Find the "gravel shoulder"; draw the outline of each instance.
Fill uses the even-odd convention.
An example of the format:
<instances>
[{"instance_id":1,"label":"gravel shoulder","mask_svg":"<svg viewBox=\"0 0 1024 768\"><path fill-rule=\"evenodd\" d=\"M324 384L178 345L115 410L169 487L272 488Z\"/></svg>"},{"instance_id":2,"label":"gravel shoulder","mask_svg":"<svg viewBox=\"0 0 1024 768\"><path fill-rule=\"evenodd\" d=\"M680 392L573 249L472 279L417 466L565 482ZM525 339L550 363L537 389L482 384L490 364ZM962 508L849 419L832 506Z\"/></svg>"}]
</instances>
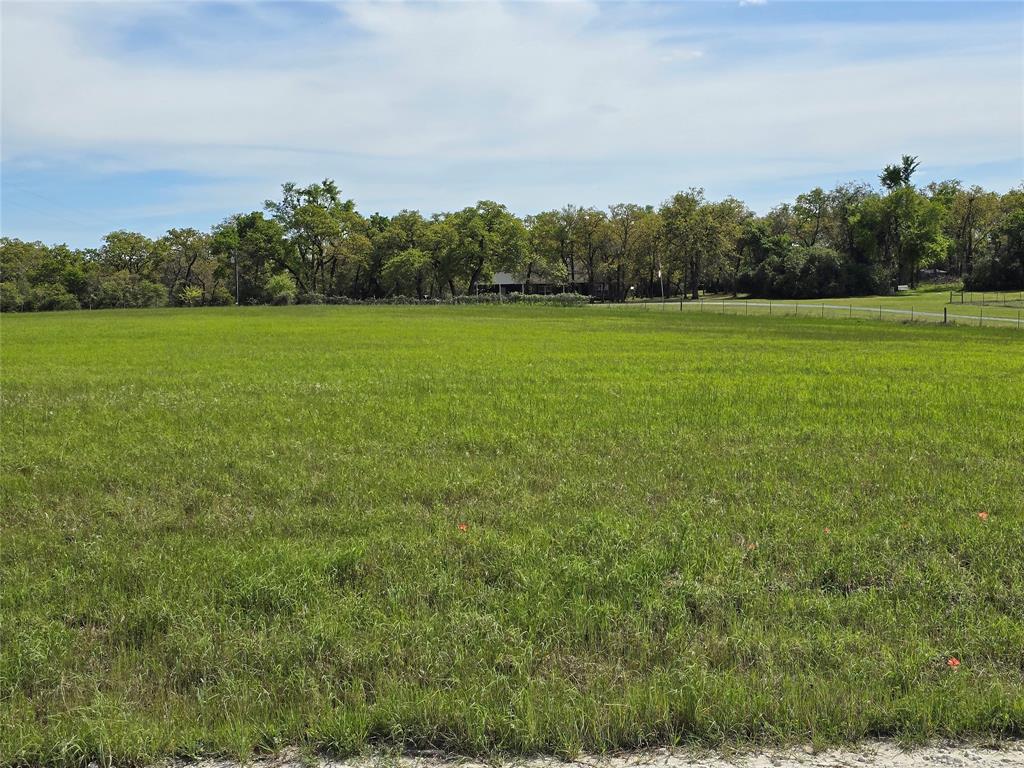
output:
<instances>
[{"instance_id":1,"label":"gravel shoulder","mask_svg":"<svg viewBox=\"0 0 1024 768\"><path fill-rule=\"evenodd\" d=\"M573 761L563 761L553 758L535 758L487 763L447 756L370 756L338 761L322 760L312 762L312 768L811 768L954 768L962 766L981 768L1024 768L1024 741L1010 741L990 746L936 743L925 746L905 748L889 741L863 743L855 747L817 751L809 748L728 754L700 753L675 750L661 750L606 756L583 757ZM259 759L247 768L311 768L311 763L286 753L276 758ZM229 761L207 760L191 766L195 768L240 768L240 764Z\"/></svg>"}]
</instances>

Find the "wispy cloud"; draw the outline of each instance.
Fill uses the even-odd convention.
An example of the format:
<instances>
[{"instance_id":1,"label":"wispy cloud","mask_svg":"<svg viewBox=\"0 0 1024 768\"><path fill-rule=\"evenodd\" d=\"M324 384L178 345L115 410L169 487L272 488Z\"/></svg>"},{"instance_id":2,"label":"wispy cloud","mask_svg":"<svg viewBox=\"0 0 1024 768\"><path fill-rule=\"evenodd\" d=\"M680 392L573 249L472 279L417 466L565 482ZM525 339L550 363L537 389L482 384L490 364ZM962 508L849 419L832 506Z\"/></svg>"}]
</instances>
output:
<instances>
[{"instance_id":1,"label":"wispy cloud","mask_svg":"<svg viewBox=\"0 0 1024 768\"><path fill-rule=\"evenodd\" d=\"M743 182L874 167L906 150L950 165L983 163L1022 156L1021 44L1002 24L967 18L954 26L919 21L912 29L873 23L742 26L709 15L642 24L644 14L664 13L660 7L607 6L596 3L506 4L498 3L205 6L201 4L36 4L9 2L3 4L3 164L9 170L33 163L97 174L170 170L210 178L209 186L189 188L190 208L226 206L225 189L256 204L281 180L333 176L367 208L407 205L454 208L479 196L497 197L525 210L572 200L601 204L631 196L652 203L686 183L741 187ZM605 177L584 182L591 170L604 167ZM565 171L552 180L552 165Z\"/></svg>"}]
</instances>

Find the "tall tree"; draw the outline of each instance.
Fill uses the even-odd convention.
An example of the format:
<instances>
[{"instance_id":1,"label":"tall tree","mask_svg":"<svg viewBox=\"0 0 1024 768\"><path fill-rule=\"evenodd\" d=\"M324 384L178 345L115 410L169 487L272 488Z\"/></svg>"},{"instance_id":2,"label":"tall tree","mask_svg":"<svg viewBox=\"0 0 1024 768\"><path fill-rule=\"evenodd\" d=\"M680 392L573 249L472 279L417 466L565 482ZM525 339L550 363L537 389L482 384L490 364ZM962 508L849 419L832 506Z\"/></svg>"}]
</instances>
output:
<instances>
[{"instance_id":1,"label":"tall tree","mask_svg":"<svg viewBox=\"0 0 1024 768\"><path fill-rule=\"evenodd\" d=\"M609 246L609 233L607 225L607 218L603 211L593 208L582 208L578 213L575 229L576 250L579 254L585 271L588 295L594 295L599 274L603 269Z\"/></svg>"},{"instance_id":2,"label":"tall tree","mask_svg":"<svg viewBox=\"0 0 1024 768\"><path fill-rule=\"evenodd\" d=\"M292 275L303 293L325 293L338 290L337 280L339 268L346 266L351 259L354 263L355 280L359 278L360 261L366 258L369 250L369 241L365 233L365 222L357 212L353 200L342 200L338 186L329 178L320 183L298 188L294 183L283 184L281 201L266 201L266 208L285 230L289 245L282 264Z\"/></svg>"},{"instance_id":3,"label":"tall tree","mask_svg":"<svg viewBox=\"0 0 1024 768\"><path fill-rule=\"evenodd\" d=\"M470 207L451 215L450 219L457 235L456 251L461 264L461 276L467 281L468 291L473 292L483 278L490 276L495 271L517 272L522 265L525 253L526 231L521 221L507 210L505 206L492 201L481 201L476 206Z\"/></svg>"},{"instance_id":4,"label":"tall tree","mask_svg":"<svg viewBox=\"0 0 1024 768\"><path fill-rule=\"evenodd\" d=\"M884 188L891 191L903 187L910 187L912 176L920 165L917 156L903 155L900 163L886 165L879 177Z\"/></svg>"},{"instance_id":5,"label":"tall tree","mask_svg":"<svg viewBox=\"0 0 1024 768\"><path fill-rule=\"evenodd\" d=\"M162 262L159 269L161 281L167 289L169 302L176 302L183 288L193 284L193 279L196 275L196 265L202 260L207 261L211 260L210 236L191 228L179 229L171 228L161 240L162 248ZM205 294L206 286L202 286Z\"/></svg>"},{"instance_id":6,"label":"tall tree","mask_svg":"<svg viewBox=\"0 0 1024 768\"><path fill-rule=\"evenodd\" d=\"M106 268L112 271L124 271L130 274L148 276L162 260L162 245L139 233L121 230L107 234L96 256L98 261Z\"/></svg>"},{"instance_id":7,"label":"tall tree","mask_svg":"<svg viewBox=\"0 0 1024 768\"><path fill-rule=\"evenodd\" d=\"M289 248L283 227L275 220L266 218L261 211L235 215L213 229L210 251L221 260L222 269L230 273L235 271L236 265L239 280L238 295L241 303L266 300L265 286L273 271L287 270L289 261L286 257Z\"/></svg>"}]
</instances>

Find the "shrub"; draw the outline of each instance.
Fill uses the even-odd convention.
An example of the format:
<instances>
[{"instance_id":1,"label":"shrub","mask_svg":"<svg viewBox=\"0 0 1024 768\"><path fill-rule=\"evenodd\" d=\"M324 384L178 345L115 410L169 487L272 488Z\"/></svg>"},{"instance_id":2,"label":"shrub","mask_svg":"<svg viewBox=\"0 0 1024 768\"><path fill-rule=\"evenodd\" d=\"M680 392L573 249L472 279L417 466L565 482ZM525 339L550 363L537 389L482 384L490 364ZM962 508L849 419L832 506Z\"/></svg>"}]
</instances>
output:
<instances>
[{"instance_id":1,"label":"shrub","mask_svg":"<svg viewBox=\"0 0 1024 768\"><path fill-rule=\"evenodd\" d=\"M224 306L234 304L235 300L235 297L229 290L222 286L218 286L213 290L209 300L209 304L216 306Z\"/></svg>"},{"instance_id":2,"label":"shrub","mask_svg":"<svg viewBox=\"0 0 1024 768\"><path fill-rule=\"evenodd\" d=\"M139 279L135 285L133 293L131 298L133 302L130 306L141 308L152 308L165 306L167 302L167 292L163 285L142 279Z\"/></svg>"},{"instance_id":3,"label":"shrub","mask_svg":"<svg viewBox=\"0 0 1024 768\"><path fill-rule=\"evenodd\" d=\"M197 304L201 304L204 296L202 289L196 286L185 286L179 294L179 301L186 306L194 306Z\"/></svg>"},{"instance_id":4,"label":"shrub","mask_svg":"<svg viewBox=\"0 0 1024 768\"><path fill-rule=\"evenodd\" d=\"M113 307L144 308L165 306L167 300L167 290L161 285L144 279L137 275L131 274L125 271L119 271L107 276L100 281L97 297L97 307Z\"/></svg>"},{"instance_id":5,"label":"shrub","mask_svg":"<svg viewBox=\"0 0 1024 768\"><path fill-rule=\"evenodd\" d=\"M964 288L968 290L1017 290L1024 286L1024 263L1001 258L987 254L976 259L970 273L964 278Z\"/></svg>"},{"instance_id":6,"label":"shrub","mask_svg":"<svg viewBox=\"0 0 1024 768\"><path fill-rule=\"evenodd\" d=\"M283 272L271 276L267 281L265 289L273 304L290 304L294 302L297 295L297 288L294 278L288 273Z\"/></svg>"},{"instance_id":7,"label":"shrub","mask_svg":"<svg viewBox=\"0 0 1024 768\"><path fill-rule=\"evenodd\" d=\"M25 299L16 282L11 281L0 282L0 311L19 311L23 309L25 304Z\"/></svg>"},{"instance_id":8,"label":"shrub","mask_svg":"<svg viewBox=\"0 0 1024 768\"><path fill-rule=\"evenodd\" d=\"M30 296L30 303L33 308L40 311L55 311L79 309L80 305L76 297L69 293L63 286L54 284L43 284L33 287Z\"/></svg>"},{"instance_id":9,"label":"shrub","mask_svg":"<svg viewBox=\"0 0 1024 768\"><path fill-rule=\"evenodd\" d=\"M501 297L493 293L458 296L444 299L434 298L423 299L399 295L376 298L358 299L342 296L325 296L324 301L329 304L344 305L486 305L503 303L539 305L572 306L587 305L590 301L590 297L581 294L571 293L540 295L514 293L506 294Z\"/></svg>"}]
</instances>

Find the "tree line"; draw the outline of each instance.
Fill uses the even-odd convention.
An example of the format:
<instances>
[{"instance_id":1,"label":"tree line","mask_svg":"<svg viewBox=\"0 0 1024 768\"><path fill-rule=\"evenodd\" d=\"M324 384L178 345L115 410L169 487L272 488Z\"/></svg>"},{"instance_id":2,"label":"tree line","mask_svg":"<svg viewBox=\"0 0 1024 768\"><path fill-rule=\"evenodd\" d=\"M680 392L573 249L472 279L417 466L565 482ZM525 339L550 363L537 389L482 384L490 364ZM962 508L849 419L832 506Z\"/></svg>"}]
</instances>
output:
<instances>
[{"instance_id":1,"label":"tree line","mask_svg":"<svg viewBox=\"0 0 1024 768\"><path fill-rule=\"evenodd\" d=\"M720 291L778 298L811 298L889 293L899 284L916 286L924 270L960 281L971 290L1024 288L1024 185L1001 194L952 180L919 187L912 182L918 159L908 155L881 172L878 187L858 182L814 189L760 217L734 197L710 201L699 187L679 192L657 207L623 203L601 209L571 205L519 218L498 202L484 201L458 211L427 216L408 209L391 216L362 215L331 179L305 186L284 184L280 199L267 201L263 210L234 215L205 232L190 228L171 229L156 240L128 230L109 233L98 248L80 249L0 238L0 306L5 311L180 305L316 302L407 297L445 299L494 290L492 279L501 272L520 292L575 292L614 302L637 296L698 296L699 291Z\"/></svg>"}]
</instances>

